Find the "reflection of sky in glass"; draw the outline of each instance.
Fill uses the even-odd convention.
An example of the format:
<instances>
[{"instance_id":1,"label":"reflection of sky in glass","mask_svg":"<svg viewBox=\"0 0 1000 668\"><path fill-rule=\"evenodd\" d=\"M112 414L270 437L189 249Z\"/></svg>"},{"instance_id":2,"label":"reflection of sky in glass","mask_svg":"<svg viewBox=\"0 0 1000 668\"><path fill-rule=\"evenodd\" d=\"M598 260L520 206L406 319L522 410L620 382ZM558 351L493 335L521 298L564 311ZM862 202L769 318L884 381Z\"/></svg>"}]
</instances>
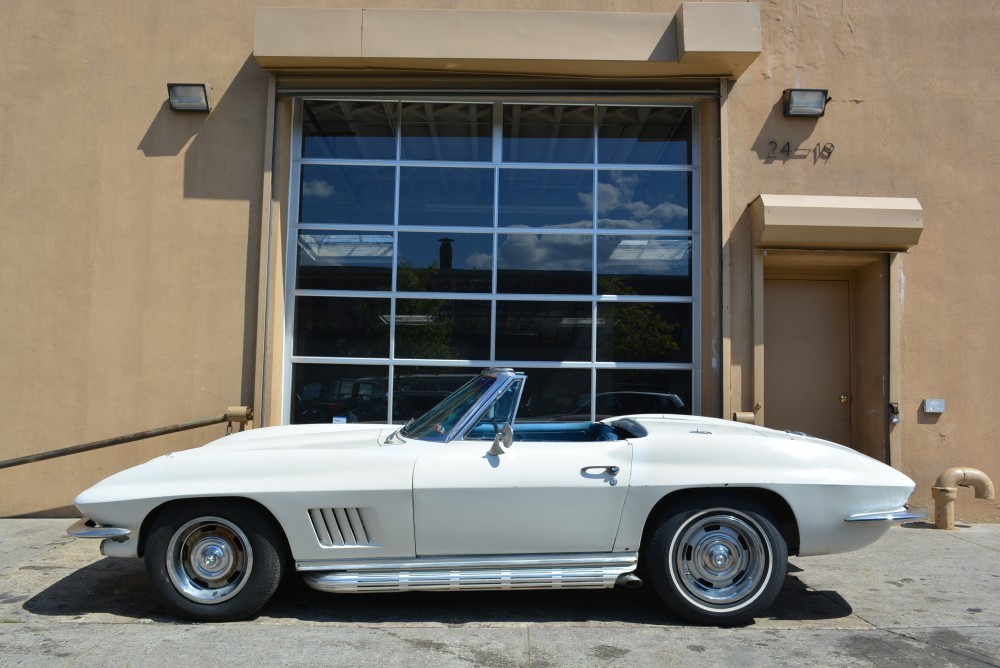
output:
<instances>
[{"instance_id":1,"label":"reflection of sky in glass","mask_svg":"<svg viewBox=\"0 0 1000 668\"><path fill-rule=\"evenodd\" d=\"M390 167L345 166L334 165L302 165L299 221L306 223L359 225L379 224L391 225L393 221L393 207L395 187L395 169Z\"/></svg>"},{"instance_id":2,"label":"reflection of sky in glass","mask_svg":"<svg viewBox=\"0 0 1000 668\"><path fill-rule=\"evenodd\" d=\"M404 103L402 113L401 159L406 160L487 161L492 160L492 105L461 103L421 103Z\"/></svg>"},{"instance_id":3,"label":"reflection of sky in glass","mask_svg":"<svg viewBox=\"0 0 1000 668\"><path fill-rule=\"evenodd\" d=\"M676 164L682 165L691 163L690 153L692 133L690 108L666 107L662 108L619 106L617 107L598 107L598 161L603 164Z\"/></svg>"},{"instance_id":4,"label":"reflection of sky in glass","mask_svg":"<svg viewBox=\"0 0 1000 668\"><path fill-rule=\"evenodd\" d=\"M607 229L630 229L643 230L666 229L690 229L690 174L686 172L622 171L599 171L598 180L598 226ZM590 204L590 199L584 198L585 203Z\"/></svg>"},{"instance_id":5,"label":"reflection of sky in glass","mask_svg":"<svg viewBox=\"0 0 1000 668\"><path fill-rule=\"evenodd\" d=\"M537 105L504 105L503 134L503 162L514 162L589 163L593 161L594 140L594 111L592 106Z\"/></svg>"},{"instance_id":6,"label":"reflection of sky in glass","mask_svg":"<svg viewBox=\"0 0 1000 668\"><path fill-rule=\"evenodd\" d=\"M303 156L313 158L358 159L394 159L396 154L396 102L376 102L308 100L303 103Z\"/></svg>"},{"instance_id":7,"label":"reflection of sky in glass","mask_svg":"<svg viewBox=\"0 0 1000 668\"><path fill-rule=\"evenodd\" d=\"M592 212L593 172L586 170L501 169L499 181L499 227L570 228L592 227Z\"/></svg>"},{"instance_id":8,"label":"reflection of sky in glass","mask_svg":"<svg viewBox=\"0 0 1000 668\"><path fill-rule=\"evenodd\" d=\"M494 180L492 169L470 168L403 167L400 172L400 185L399 224L404 225L452 226L479 226L492 227L493 222Z\"/></svg>"}]
</instances>

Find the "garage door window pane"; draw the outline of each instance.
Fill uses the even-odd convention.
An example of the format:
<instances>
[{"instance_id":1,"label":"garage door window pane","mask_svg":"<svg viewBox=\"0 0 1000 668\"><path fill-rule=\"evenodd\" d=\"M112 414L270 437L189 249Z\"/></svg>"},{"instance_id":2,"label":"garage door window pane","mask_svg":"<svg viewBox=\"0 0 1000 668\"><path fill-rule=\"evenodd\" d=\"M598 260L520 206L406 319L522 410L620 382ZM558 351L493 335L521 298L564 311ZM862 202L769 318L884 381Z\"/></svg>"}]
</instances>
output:
<instances>
[{"instance_id":1,"label":"garage door window pane","mask_svg":"<svg viewBox=\"0 0 1000 668\"><path fill-rule=\"evenodd\" d=\"M504 293L539 294L592 294L592 258L593 236L587 235L500 234L498 242L498 290Z\"/></svg>"},{"instance_id":2,"label":"garage door window pane","mask_svg":"<svg viewBox=\"0 0 1000 668\"><path fill-rule=\"evenodd\" d=\"M397 358L454 359L488 359L490 343L490 305L489 301L471 300L397 299L395 335L396 339L395 354Z\"/></svg>"},{"instance_id":3,"label":"garage door window pane","mask_svg":"<svg viewBox=\"0 0 1000 668\"><path fill-rule=\"evenodd\" d=\"M503 123L503 162L593 163L594 147L594 108L589 106L544 105L505 105Z\"/></svg>"},{"instance_id":4,"label":"garage door window pane","mask_svg":"<svg viewBox=\"0 0 1000 668\"><path fill-rule=\"evenodd\" d=\"M391 290L393 250L392 234L373 234L310 230L301 232L298 239L298 260L297 287L304 289L381 290Z\"/></svg>"},{"instance_id":5,"label":"garage door window pane","mask_svg":"<svg viewBox=\"0 0 1000 668\"><path fill-rule=\"evenodd\" d=\"M597 370L597 382L596 419L602 419L619 415L648 413L673 414L691 414L691 371L669 371L633 369Z\"/></svg>"},{"instance_id":6,"label":"garage door window pane","mask_svg":"<svg viewBox=\"0 0 1000 668\"><path fill-rule=\"evenodd\" d=\"M461 103L420 103L403 103L402 117L401 160L478 161L490 161L492 157L492 105Z\"/></svg>"},{"instance_id":7,"label":"garage door window pane","mask_svg":"<svg viewBox=\"0 0 1000 668\"><path fill-rule=\"evenodd\" d=\"M593 172L580 170L507 169L501 169L499 176L499 227L556 228L593 228Z\"/></svg>"},{"instance_id":8,"label":"garage door window pane","mask_svg":"<svg viewBox=\"0 0 1000 668\"><path fill-rule=\"evenodd\" d=\"M388 417L385 402L388 367L371 365L317 364L294 364L292 372L293 399L292 404L292 423L370 422L385 423Z\"/></svg>"},{"instance_id":9,"label":"garage door window pane","mask_svg":"<svg viewBox=\"0 0 1000 668\"><path fill-rule=\"evenodd\" d=\"M636 236L608 236L602 235L597 237L598 274L598 294L615 295L640 295L687 296L692 294L692 241L688 238L671 238Z\"/></svg>"},{"instance_id":10,"label":"garage door window pane","mask_svg":"<svg viewBox=\"0 0 1000 668\"><path fill-rule=\"evenodd\" d=\"M609 107L598 107L598 161L605 164L618 164L685 165L691 163L692 124L690 107L666 107L662 108L625 106Z\"/></svg>"},{"instance_id":11,"label":"garage door window pane","mask_svg":"<svg viewBox=\"0 0 1000 668\"><path fill-rule=\"evenodd\" d=\"M493 226L494 178L492 169L472 168L403 167L400 171L400 196L399 225L489 227Z\"/></svg>"},{"instance_id":12,"label":"garage door window pane","mask_svg":"<svg viewBox=\"0 0 1000 668\"><path fill-rule=\"evenodd\" d=\"M691 340L692 327L691 304L615 302L597 304L597 357L599 361L673 363L690 363L692 359Z\"/></svg>"},{"instance_id":13,"label":"garage door window pane","mask_svg":"<svg viewBox=\"0 0 1000 668\"><path fill-rule=\"evenodd\" d=\"M398 291L445 292L490 292L492 288L493 235L482 234L400 232L399 239Z\"/></svg>"},{"instance_id":14,"label":"garage door window pane","mask_svg":"<svg viewBox=\"0 0 1000 668\"><path fill-rule=\"evenodd\" d=\"M396 102L336 101L311 100L303 102L302 125L303 146L302 153L304 157L338 159L394 159L396 154Z\"/></svg>"},{"instance_id":15,"label":"garage door window pane","mask_svg":"<svg viewBox=\"0 0 1000 668\"><path fill-rule=\"evenodd\" d=\"M685 230L691 228L691 178L689 172L625 171L614 170L598 172L598 227L605 229L650 230Z\"/></svg>"},{"instance_id":16,"label":"garage door window pane","mask_svg":"<svg viewBox=\"0 0 1000 668\"><path fill-rule=\"evenodd\" d=\"M477 375L478 370L465 367L430 367L399 365L395 367L393 396L394 400L392 422L396 424L403 424L410 419L420 417L442 400Z\"/></svg>"},{"instance_id":17,"label":"garage door window pane","mask_svg":"<svg viewBox=\"0 0 1000 668\"><path fill-rule=\"evenodd\" d=\"M390 167L347 166L332 165L303 165L301 173L299 218L301 223L348 225L392 225L395 194L395 169Z\"/></svg>"},{"instance_id":18,"label":"garage door window pane","mask_svg":"<svg viewBox=\"0 0 1000 668\"><path fill-rule=\"evenodd\" d=\"M590 396L591 374L590 369L543 369L533 368L527 370L528 380L522 395L517 417L518 422L540 422L558 420L590 420L588 405Z\"/></svg>"},{"instance_id":19,"label":"garage door window pane","mask_svg":"<svg viewBox=\"0 0 1000 668\"><path fill-rule=\"evenodd\" d=\"M591 304L587 302L540 302L502 301L497 303L496 356L498 360L564 360L585 361L591 358Z\"/></svg>"},{"instance_id":20,"label":"garage door window pane","mask_svg":"<svg viewBox=\"0 0 1000 668\"><path fill-rule=\"evenodd\" d=\"M295 327L295 355L315 357L388 357L389 345L390 299L371 298L323 297L299 297L296 302Z\"/></svg>"}]
</instances>

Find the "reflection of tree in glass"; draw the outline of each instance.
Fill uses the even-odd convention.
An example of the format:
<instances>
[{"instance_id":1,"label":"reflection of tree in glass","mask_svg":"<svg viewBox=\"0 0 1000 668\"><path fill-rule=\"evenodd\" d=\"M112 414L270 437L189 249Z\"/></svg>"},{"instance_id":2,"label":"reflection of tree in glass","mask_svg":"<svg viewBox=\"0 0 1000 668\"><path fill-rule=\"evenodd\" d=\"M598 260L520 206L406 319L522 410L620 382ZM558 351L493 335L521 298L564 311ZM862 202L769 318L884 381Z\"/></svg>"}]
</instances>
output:
<instances>
[{"instance_id":1,"label":"reflection of tree in glass","mask_svg":"<svg viewBox=\"0 0 1000 668\"><path fill-rule=\"evenodd\" d=\"M400 260L397 272L397 289L400 291L428 291L430 285L439 271L439 266L437 262L433 261L426 267L415 267L404 261Z\"/></svg>"},{"instance_id":2,"label":"reflection of tree in glass","mask_svg":"<svg viewBox=\"0 0 1000 668\"><path fill-rule=\"evenodd\" d=\"M606 313L606 322L598 328L599 333L603 330L605 342L602 352L602 357L616 361L658 361L672 353L679 351L681 347L673 335L679 324L666 322L661 315L655 311L654 305L647 303L631 303L626 302L614 304ZM638 293L618 276L600 277L598 284L598 294L634 295Z\"/></svg>"},{"instance_id":3,"label":"reflection of tree in glass","mask_svg":"<svg viewBox=\"0 0 1000 668\"><path fill-rule=\"evenodd\" d=\"M401 299L397 301L396 334L396 355L400 357L425 358L451 358L451 346L454 323L454 318L446 312L447 301L443 300L427 299ZM438 262L432 262L426 267L414 267L402 261L397 270L397 283L399 291L428 291L439 271Z\"/></svg>"}]
</instances>

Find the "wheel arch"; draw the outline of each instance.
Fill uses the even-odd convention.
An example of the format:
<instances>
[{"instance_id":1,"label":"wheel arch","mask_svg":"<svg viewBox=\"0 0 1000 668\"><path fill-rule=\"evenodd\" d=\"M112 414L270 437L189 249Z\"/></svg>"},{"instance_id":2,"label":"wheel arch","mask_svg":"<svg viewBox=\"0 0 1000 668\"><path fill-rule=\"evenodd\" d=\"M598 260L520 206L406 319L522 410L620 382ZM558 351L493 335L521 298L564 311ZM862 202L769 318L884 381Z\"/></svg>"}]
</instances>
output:
<instances>
[{"instance_id":1,"label":"wheel arch","mask_svg":"<svg viewBox=\"0 0 1000 668\"><path fill-rule=\"evenodd\" d=\"M725 495L730 495L736 498L749 498L763 505L773 513L788 547L789 556L798 554L800 541L798 526L795 516L788 502L779 494L771 490L752 487L727 487L688 488L674 491L660 499L653 507L647 517L643 530L641 544L643 553L658 525L658 521L675 506L681 502L692 498Z\"/></svg>"},{"instance_id":2,"label":"wheel arch","mask_svg":"<svg viewBox=\"0 0 1000 668\"><path fill-rule=\"evenodd\" d=\"M244 504L255 508L270 518L274 528L283 541L283 548L286 555L291 555L289 541L284 529L271 510L261 503L251 498L239 496L210 496L208 497L192 497L168 500L151 510L142 521L139 532L139 540L137 555L143 558L149 533L158 518L168 509L180 506L199 503L208 504L215 502L224 502ZM206 506L206 512L210 509Z\"/></svg>"}]
</instances>

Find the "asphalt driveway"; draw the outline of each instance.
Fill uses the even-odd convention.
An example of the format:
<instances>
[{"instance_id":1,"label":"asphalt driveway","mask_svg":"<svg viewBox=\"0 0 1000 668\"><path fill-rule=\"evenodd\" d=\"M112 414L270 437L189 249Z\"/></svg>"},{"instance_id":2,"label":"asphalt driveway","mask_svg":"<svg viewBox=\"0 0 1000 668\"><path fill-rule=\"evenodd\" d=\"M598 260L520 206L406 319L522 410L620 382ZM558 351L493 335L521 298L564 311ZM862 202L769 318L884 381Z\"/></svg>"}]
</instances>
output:
<instances>
[{"instance_id":1,"label":"asphalt driveway","mask_svg":"<svg viewBox=\"0 0 1000 668\"><path fill-rule=\"evenodd\" d=\"M64 535L70 520L0 519L0 666L265 666L288 665L359 666L620 666L729 665L752 666L1000 666L1000 525L975 525L948 533L920 523L895 527L876 545L851 554L793 559L784 588L767 615L748 626L726 629L694 627L665 612L648 586L638 590L420 593L357 595L326 595L289 582L254 620L229 624L189 624L167 617L152 596L139 561L105 558L99 554L97 541L75 540Z\"/></svg>"}]
</instances>

